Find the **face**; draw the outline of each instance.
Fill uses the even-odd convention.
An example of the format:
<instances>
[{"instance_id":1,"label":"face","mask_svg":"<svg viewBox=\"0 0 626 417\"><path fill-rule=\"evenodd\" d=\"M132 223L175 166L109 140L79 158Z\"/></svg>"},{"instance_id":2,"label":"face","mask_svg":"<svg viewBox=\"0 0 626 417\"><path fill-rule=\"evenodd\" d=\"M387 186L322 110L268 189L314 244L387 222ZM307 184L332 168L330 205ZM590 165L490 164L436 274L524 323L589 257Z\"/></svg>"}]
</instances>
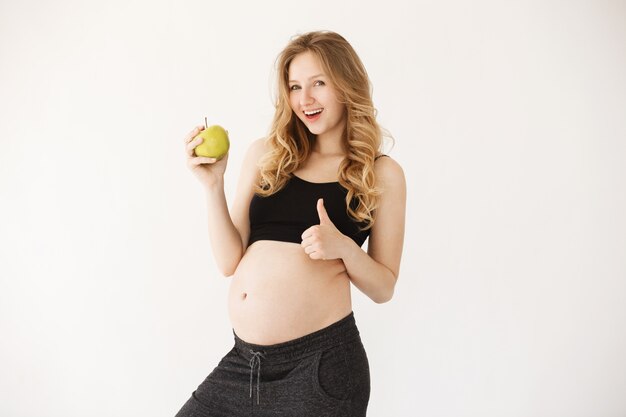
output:
<instances>
[{"instance_id":1,"label":"face","mask_svg":"<svg viewBox=\"0 0 626 417\"><path fill-rule=\"evenodd\" d=\"M324 74L317 59L312 53L307 51L296 56L291 62L288 72L288 85L291 108L301 121L306 125L310 132L316 135L336 135L340 137L345 126L345 106L338 101L336 92L333 87L328 76Z\"/></svg>"}]
</instances>

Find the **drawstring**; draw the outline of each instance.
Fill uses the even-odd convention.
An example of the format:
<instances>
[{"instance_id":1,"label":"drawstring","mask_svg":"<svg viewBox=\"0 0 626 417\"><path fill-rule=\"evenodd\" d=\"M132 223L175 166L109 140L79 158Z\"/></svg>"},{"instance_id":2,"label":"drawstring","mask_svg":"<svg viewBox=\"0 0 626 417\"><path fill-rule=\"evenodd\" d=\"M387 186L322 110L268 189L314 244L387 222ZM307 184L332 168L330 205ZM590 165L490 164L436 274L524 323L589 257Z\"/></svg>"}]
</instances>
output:
<instances>
[{"instance_id":1,"label":"drawstring","mask_svg":"<svg viewBox=\"0 0 626 417\"><path fill-rule=\"evenodd\" d=\"M261 352L254 352L251 348L249 352L253 355L250 361L251 372L250 375L250 399L252 396L252 386L253 370L255 361L255 359L258 364L257 390L257 404L259 404L259 393L261 362L259 356L265 357L264 356Z\"/></svg>"}]
</instances>

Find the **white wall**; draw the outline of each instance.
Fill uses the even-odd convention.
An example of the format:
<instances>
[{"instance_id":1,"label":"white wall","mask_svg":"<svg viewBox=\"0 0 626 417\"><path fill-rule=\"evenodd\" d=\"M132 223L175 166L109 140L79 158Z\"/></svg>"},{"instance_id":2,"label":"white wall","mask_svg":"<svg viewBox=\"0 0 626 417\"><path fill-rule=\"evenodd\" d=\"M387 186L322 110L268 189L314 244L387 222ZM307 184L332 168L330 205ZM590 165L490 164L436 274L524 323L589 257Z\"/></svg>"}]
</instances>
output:
<instances>
[{"instance_id":1,"label":"white wall","mask_svg":"<svg viewBox=\"0 0 626 417\"><path fill-rule=\"evenodd\" d=\"M378 306L353 287L354 312L370 359L373 386L368 416L618 417L626 415L626 168L626 3L622 1L430 2L369 1L262 2L136 1L83 2L58 0L0 2L0 416L173 416L233 343L226 307L228 280L219 275L211 254L202 188L186 168L182 137L206 116L229 129L232 141L226 185L230 203L244 152L251 141L266 134L272 115L272 68L278 52L296 32L327 28L345 35L361 56L374 83L374 97L381 123L393 133L397 144L388 153L404 167L408 185L407 229L403 262L394 300Z\"/></svg>"}]
</instances>

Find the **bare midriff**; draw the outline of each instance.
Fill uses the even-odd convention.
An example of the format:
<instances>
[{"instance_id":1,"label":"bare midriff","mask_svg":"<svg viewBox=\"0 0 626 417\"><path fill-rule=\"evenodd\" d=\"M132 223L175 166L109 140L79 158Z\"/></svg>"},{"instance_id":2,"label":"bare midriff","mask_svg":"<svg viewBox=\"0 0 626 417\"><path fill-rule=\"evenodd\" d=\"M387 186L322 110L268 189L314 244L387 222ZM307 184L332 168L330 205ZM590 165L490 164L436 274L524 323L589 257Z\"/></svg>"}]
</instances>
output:
<instances>
[{"instance_id":1,"label":"bare midriff","mask_svg":"<svg viewBox=\"0 0 626 417\"><path fill-rule=\"evenodd\" d=\"M280 343L298 338L321 329L349 315L352 310L350 281L342 259L326 260L312 260L299 243L265 240L253 242L247 249L231 279L228 300L229 315L232 327L238 337L249 343L268 345Z\"/></svg>"}]
</instances>

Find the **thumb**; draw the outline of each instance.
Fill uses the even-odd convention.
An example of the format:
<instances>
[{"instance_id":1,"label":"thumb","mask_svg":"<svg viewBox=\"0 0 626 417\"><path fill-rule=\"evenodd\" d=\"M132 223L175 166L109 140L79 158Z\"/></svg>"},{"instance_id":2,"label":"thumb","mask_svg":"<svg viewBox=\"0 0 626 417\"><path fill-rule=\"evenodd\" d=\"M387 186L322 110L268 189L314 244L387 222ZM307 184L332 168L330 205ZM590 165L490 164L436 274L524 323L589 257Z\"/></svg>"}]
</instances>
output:
<instances>
[{"instance_id":1,"label":"thumb","mask_svg":"<svg viewBox=\"0 0 626 417\"><path fill-rule=\"evenodd\" d=\"M332 224L332 222L324 206L323 200L324 199L320 198L317 203L317 209L320 221L320 224Z\"/></svg>"}]
</instances>

